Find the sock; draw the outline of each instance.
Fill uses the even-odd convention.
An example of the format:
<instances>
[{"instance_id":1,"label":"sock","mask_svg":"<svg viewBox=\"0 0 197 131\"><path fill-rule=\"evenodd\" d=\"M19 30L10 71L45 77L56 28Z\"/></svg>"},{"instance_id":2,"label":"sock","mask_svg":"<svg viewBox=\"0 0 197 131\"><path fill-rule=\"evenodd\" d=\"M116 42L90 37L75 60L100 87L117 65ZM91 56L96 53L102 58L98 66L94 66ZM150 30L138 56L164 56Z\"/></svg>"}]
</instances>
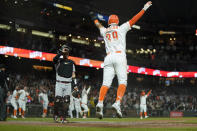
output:
<instances>
[{"instance_id":1,"label":"sock","mask_svg":"<svg viewBox=\"0 0 197 131\"><path fill-rule=\"evenodd\" d=\"M100 89L99 98L99 102L103 103L105 97L109 88L106 86L102 86Z\"/></svg>"},{"instance_id":2,"label":"sock","mask_svg":"<svg viewBox=\"0 0 197 131\"><path fill-rule=\"evenodd\" d=\"M122 84L120 84L117 91L117 95L116 102L118 102L121 103L119 102L123 99L122 98L124 95L126 89L126 85Z\"/></svg>"},{"instance_id":3,"label":"sock","mask_svg":"<svg viewBox=\"0 0 197 131\"><path fill-rule=\"evenodd\" d=\"M17 110L14 110L14 116L16 116Z\"/></svg>"},{"instance_id":4,"label":"sock","mask_svg":"<svg viewBox=\"0 0 197 131\"><path fill-rule=\"evenodd\" d=\"M43 115L44 113L46 116L47 112L47 109L44 109L43 111Z\"/></svg>"},{"instance_id":5,"label":"sock","mask_svg":"<svg viewBox=\"0 0 197 131\"><path fill-rule=\"evenodd\" d=\"M19 114L21 114L21 108L19 108Z\"/></svg>"},{"instance_id":6,"label":"sock","mask_svg":"<svg viewBox=\"0 0 197 131\"><path fill-rule=\"evenodd\" d=\"M147 116L147 112L144 112L144 115Z\"/></svg>"},{"instance_id":7,"label":"sock","mask_svg":"<svg viewBox=\"0 0 197 131\"><path fill-rule=\"evenodd\" d=\"M140 112L140 117L142 117L142 112Z\"/></svg>"},{"instance_id":8,"label":"sock","mask_svg":"<svg viewBox=\"0 0 197 131\"><path fill-rule=\"evenodd\" d=\"M22 114L23 117L25 113L25 112L23 109Z\"/></svg>"}]
</instances>

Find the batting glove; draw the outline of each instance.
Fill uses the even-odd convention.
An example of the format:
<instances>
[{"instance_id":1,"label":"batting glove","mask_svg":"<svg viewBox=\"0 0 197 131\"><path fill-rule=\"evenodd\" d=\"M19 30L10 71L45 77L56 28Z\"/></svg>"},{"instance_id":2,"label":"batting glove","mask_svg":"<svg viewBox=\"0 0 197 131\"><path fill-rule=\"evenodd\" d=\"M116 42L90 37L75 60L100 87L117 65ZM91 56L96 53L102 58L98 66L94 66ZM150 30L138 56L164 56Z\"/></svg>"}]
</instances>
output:
<instances>
[{"instance_id":1,"label":"batting glove","mask_svg":"<svg viewBox=\"0 0 197 131\"><path fill-rule=\"evenodd\" d=\"M152 4L151 0L150 2L149 0L144 6L143 10L145 10L146 11Z\"/></svg>"}]
</instances>

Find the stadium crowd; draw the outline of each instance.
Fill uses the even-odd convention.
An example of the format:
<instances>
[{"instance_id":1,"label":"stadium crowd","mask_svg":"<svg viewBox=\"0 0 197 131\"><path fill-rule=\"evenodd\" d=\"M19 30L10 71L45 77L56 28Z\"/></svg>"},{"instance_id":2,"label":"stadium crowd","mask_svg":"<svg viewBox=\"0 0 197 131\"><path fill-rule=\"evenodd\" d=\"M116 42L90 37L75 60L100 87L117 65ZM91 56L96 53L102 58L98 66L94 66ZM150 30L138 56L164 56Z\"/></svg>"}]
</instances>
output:
<instances>
[{"instance_id":1,"label":"stadium crowd","mask_svg":"<svg viewBox=\"0 0 197 131\"><path fill-rule=\"evenodd\" d=\"M193 87L188 87L180 86L183 81L185 80L181 79L175 80L180 84L177 88L174 84L173 87L168 85L168 79L163 79L159 80L157 87L144 87L139 85L134 85L128 84L127 90L123 99L122 105L123 112L127 110L139 110L140 97L140 93L143 89L147 92L152 88L152 92L147 100L147 104L148 110L172 111L197 111L197 101L196 103L197 97L193 93L197 90ZM53 106L54 96L55 79L55 75L49 77L46 73L36 71L30 74L32 75L11 73L10 76L10 84L9 86L12 92L17 84L21 84L27 87L31 97L32 97L32 101L28 101L28 104L39 104L38 95L39 95L40 85L44 86L47 90L49 101L49 106ZM91 86L91 89L88 100L88 104L89 108L94 108L98 100L99 88L101 84L102 80L100 79L99 74L97 77L91 78L83 72L80 73L82 74L78 74L78 87L81 92L83 87L82 86L87 85ZM116 96L116 87L117 86L113 85L108 92L107 96L104 102L106 109L110 109L112 104L113 104ZM195 85L195 80L189 80Z\"/></svg>"}]
</instances>

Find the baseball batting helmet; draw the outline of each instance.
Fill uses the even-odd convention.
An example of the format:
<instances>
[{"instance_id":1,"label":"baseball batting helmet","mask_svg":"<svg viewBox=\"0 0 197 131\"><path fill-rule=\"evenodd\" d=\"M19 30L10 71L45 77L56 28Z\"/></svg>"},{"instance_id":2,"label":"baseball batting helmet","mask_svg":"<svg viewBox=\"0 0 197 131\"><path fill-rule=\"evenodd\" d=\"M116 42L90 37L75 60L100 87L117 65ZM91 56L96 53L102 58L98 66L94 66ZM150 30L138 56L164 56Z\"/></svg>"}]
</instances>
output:
<instances>
[{"instance_id":1,"label":"baseball batting helmet","mask_svg":"<svg viewBox=\"0 0 197 131\"><path fill-rule=\"evenodd\" d=\"M141 94L141 96L144 96L145 95L145 91L142 91Z\"/></svg>"},{"instance_id":2,"label":"baseball batting helmet","mask_svg":"<svg viewBox=\"0 0 197 131\"><path fill-rule=\"evenodd\" d=\"M117 24L118 26L119 22L119 19L117 15L112 14L111 16L110 14L108 21L108 25L111 25L113 22L113 24Z\"/></svg>"}]
</instances>

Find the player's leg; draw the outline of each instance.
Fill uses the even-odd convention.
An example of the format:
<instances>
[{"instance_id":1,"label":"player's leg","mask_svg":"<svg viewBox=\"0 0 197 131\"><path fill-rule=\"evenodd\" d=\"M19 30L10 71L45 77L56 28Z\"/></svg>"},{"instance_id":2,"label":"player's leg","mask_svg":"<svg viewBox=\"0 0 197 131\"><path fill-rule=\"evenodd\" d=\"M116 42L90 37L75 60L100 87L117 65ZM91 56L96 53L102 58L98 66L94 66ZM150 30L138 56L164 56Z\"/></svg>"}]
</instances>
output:
<instances>
[{"instance_id":1,"label":"player's leg","mask_svg":"<svg viewBox=\"0 0 197 131\"><path fill-rule=\"evenodd\" d=\"M62 92L63 93L63 97L61 98L63 98L61 111L62 123L66 120L66 117L68 114L69 107L70 103L71 89L71 83L66 83L68 84L64 84Z\"/></svg>"},{"instance_id":2,"label":"player's leg","mask_svg":"<svg viewBox=\"0 0 197 131\"><path fill-rule=\"evenodd\" d=\"M127 82L127 61L125 56L121 54L116 54L118 55L114 55L113 59L114 63L114 68L118 78L118 81L119 85L117 90L117 94L116 101L112 106L116 111L118 117L120 118L122 117L121 108L120 110L121 101L123 97L126 90Z\"/></svg>"},{"instance_id":3,"label":"player's leg","mask_svg":"<svg viewBox=\"0 0 197 131\"><path fill-rule=\"evenodd\" d=\"M76 114L76 118L80 118L79 117L80 110L78 106L75 106Z\"/></svg>"},{"instance_id":4,"label":"player's leg","mask_svg":"<svg viewBox=\"0 0 197 131\"><path fill-rule=\"evenodd\" d=\"M110 64L110 59L108 58L110 58L109 56L106 60L105 58L104 66L103 75L103 83L101 89L100 87L99 99L98 104L96 106L96 114L98 117L98 118L102 119L103 115L103 102L107 93L107 92L111 85L113 79L115 75L115 72L112 64Z\"/></svg>"},{"instance_id":5,"label":"player's leg","mask_svg":"<svg viewBox=\"0 0 197 131\"><path fill-rule=\"evenodd\" d=\"M140 119L143 119L143 112L144 110L143 105L140 105Z\"/></svg>"},{"instance_id":6,"label":"player's leg","mask_svg":"<svg viewBox=\"0 0 197 131\"><path fill-rule=\"evenodd\" d=\"M26 105L26 102L24 100L22 103L22 112L21 117L24 118L25 118Z\"/></svg>"},{"instance_id":7,"label":"player's leg","mask_svg":"<svg viewBox=\"0 0 197 131\"><path fill-rule=\"evenodd\" d=\"M87 114L89 110L87 104L83 104L81 105L84 110L84 113L83 118L87 118Z\"/></svg>"},{"instance_id":8,"label":"player's leg","mask_svg":"<svg viewBox=\"0 0 197 131\"><path fill-rule=\"evenodd\" d=\"M58 116L59 118L59 107L61 106L62 94L63 96L62 91L62 84L58 82L56 82L55 89L55 94L54 109L54 119L56 123L57 121Z\"/></svg>"},{"instance_id":9,"label":"player's leg","mask_svg":"<svg viewBox=\"0 0 197 131\"><path fill-rule=\"evenodd\" d=\"M21 116L22 110L22 101L20 100L18 100L19 108L19 116Z\"/></svg>"},{"instance_id":10,"label":"player's leg","mask_svg":"<svg viewBox=\"0 0 197 131\"><path fill-rule=\"evenodd\" d=\"M11 103L14 109L13 114L13 118L15 118L16 120L17 116L16 118L17 112L17 108L18 110L17 104L15 100L11 100Z\"/></svg>"},{"instance_id":11,"label":"player's leg","mask_svg":"<svg viewBox=\"0 0 197 131\"><path fill-rule=\"evenodd\" d=\"M48 102L45 100L44 99L43 106L43 113L42 117L45 118L47 115Z\"/></svg>"},{"instance_id":12,"label":"player's leg","mask_svg":"<svg viewBox=\"0 0 197 131\"><path fill-rule=\"evenodd\" d=\"M69 106L69 112L70 118L73 118L73 113L74 107L72 101Z\"/></svg>"},{"instance_id":13,"label":"player's leg","mask_svg":"<svg viewBox=\"0 0 197 131\"><path fill-rule=\"evenodd\" d=\"M148 118L147 113L147 107L148 106L144 105L144 114L145 118Z\"/></svg>"}]
</instances>

